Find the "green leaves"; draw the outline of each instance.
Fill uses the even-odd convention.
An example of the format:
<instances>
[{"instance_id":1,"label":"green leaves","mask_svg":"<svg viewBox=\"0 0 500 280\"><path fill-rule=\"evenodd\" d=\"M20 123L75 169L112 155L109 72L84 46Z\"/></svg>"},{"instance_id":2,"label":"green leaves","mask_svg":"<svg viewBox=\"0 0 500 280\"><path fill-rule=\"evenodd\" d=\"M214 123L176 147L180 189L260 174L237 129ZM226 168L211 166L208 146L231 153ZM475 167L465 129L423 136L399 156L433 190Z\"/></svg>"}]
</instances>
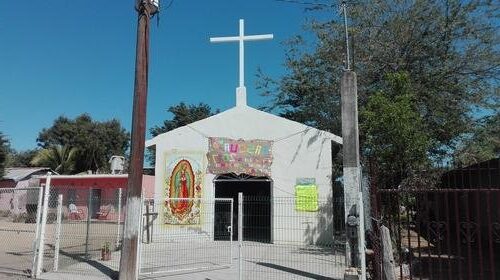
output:
<instances>
[{"instance_id":1,"label":"green leaves","mask_svg":"<svg viewBox=\"0 0 500 280\"><path fill-rule=\"evenodd\" d=\"M7 158L8 150L8 141L2 133L0 131L0 178L3 178L5 170L5 166Z\"/></svg>"},{"instance_id":2,"label":"green leaves","mask_svg":"<svg viewBox=\"0 0 500 280\"><path fill-rule=\"evenodd\" d=\"M42 149L38 151L31 161L32 166L38 166L49 167L56 172L60 174L72 174L75 170L76 163L77 157L77 149L73 147L57 145L58 146L52 146L48 148Z\"/></svg>"},{"instance_id":3,"label":"green leaves","mask_svg":"<svg viewBox=\"0 0 500 280\"><path fill-rule=\"evenodd\" d=\"M431 145L431 138L427 132L422 117L419 115L415 98L409 78L406 73L397 73L387 75L386 81L387 85L384 89L369 97L367 104L360 113L360 118L362 137L364 141L363 149L364 155L375 160L380 168L385 172L393 175L397 174L403 178L410 170L422 168L428 162L427 153Z\"/></svg>"},{"instance_id":4,"label":"green leaves","mask_svg":"<svg viewBox=\"0 0 500 280\"><path fill-rule=\"evenodd\" d=\"M481 121L479 126L475 128L474 133L466 137L454 154L454 159L457 164L461 166L465 166L478 163L485 160L491 159L496 157L500 157L500 113L496 112L496 114L485 118Z\"/></svg>"},{"instance_id":5,"label":"green leaves","mask_svg":"<svg viewBox=\"0 0 500 280\"><path fill-rule=\"evenodd\" d=\"M33 157L37 154L38 150L36 149L30 149L22 151L17 151L11 148L10 150L9 148L6 164L7 167L27 167L32 166L31 163Z\"/></svg>"},{"instance_id":6,"label":"green leaves","mask_svg":"<svg viewBox=\"0 0 500 280\"><path fill-rule=\"evenodd\" d=\"M168 112L173 113L173 118L165 120L161 126L155 126L150 129L150 132L153 137L155 137L161 134L169 131L209 117L219 112L219 109L213 112L210 106L201 102L197 105L186 105L183 101L177 105L169 107ZM147 155L148 160L154 167L155 163L155 147L149 147Z\"/></svg>"},{"instance_id":7,"label":"green leaves","mask_svg":"<svg viewBox=\"0 0 500 280\"><path fill-rule=\"evenodd\" d=\"M360 119L362 156L377 155L379 163L396 173L397 177L404 176L404 170L442 161L451 157L464 136L476 133L473 109L490 108L493 99L491 87L498 87L500 76L500 41L498 8L493 1L470 0L466 1L381 0L377 1L360 0L349 5L349 29L353 65L358 77L358 105L362 115ZM297 36L286 43L285 75L278 79L273 79L259 72L259 87L264 96L270 97L271 104L264 108L278 113L285 117L340 135L340 84L345 58L345 34L343 17L337 16L327 22L312 21L309 26L310 36Z\"/></svg>"},{"instance_id":8,"label":"green leaves","mask_svg":"<svg viewBox=\"0 0 500 280\"><path fill-rule=\"evenodd\" d=\"M212 113L209 105L202 103L197 104L199 105L187 105L182 102L177 105L169 107L168 112L173 113L173 119L165 120L161 126L155 126L150 129L150 134L154 137L179 127L184 126L199 120L209 117L218 112Z\"/></svg>"},{"instance_id":9,"label":"green leaves","mask_svg":"<svg viewBox=\"0 0 500 280\"><path fill-rule=\"evenodd\" d=\"M101 122L92 120L90 116L86 114L82 114L73 120L63 116L56 119L51 127L42 130L39 134L37 141L39 146L45 149L56 148L59 146L71 148L75 148L75 165L72 172L76 173L89 170L103 172L109 170L108 161L112 155L124 155L128 147L129 139L129 135L121 125L119 121L115 119Z\"/></svg>"}]
</instances>

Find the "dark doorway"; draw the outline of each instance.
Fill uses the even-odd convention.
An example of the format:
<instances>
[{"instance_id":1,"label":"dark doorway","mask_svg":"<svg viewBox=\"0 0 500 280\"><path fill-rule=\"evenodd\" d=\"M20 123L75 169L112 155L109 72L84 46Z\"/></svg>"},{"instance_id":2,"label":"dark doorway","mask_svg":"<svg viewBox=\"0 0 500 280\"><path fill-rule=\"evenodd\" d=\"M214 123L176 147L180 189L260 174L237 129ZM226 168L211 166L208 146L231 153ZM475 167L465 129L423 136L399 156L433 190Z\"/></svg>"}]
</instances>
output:
<instances>
[{"instance_id":1,"label":"dark doorway","mask_svg":"<svg viewBox=\"0 0 500 280\"><path fill-rule=\"evenodd\" d=\"M97 213L100 212L101 204L101 189L92 189L91 192L91 203L92 207L91 212L91 218L97 218Z\"/></svg>"},{"instance_id":2,"label":"dark doorway","mask_svg":"<svg viewBox=\"0 0 500 280\"><path fill-rule=\"evenodd\" d=\"M270 243L271 239L271 180L266 177L256 177L245 175L226 174L224 175L219 175L214 182L215 186L215 198L232 198L234 202L233 205L233 240L238 240L238 192L243 193L243 240ZM216 206L215 216L217 222L217 217L223 216L227 216L227 213L221 213ZM218 230L221 226L214 224L214 230ZM229 235L226 239L229 240Z\"/></svg>"}]
</instances>

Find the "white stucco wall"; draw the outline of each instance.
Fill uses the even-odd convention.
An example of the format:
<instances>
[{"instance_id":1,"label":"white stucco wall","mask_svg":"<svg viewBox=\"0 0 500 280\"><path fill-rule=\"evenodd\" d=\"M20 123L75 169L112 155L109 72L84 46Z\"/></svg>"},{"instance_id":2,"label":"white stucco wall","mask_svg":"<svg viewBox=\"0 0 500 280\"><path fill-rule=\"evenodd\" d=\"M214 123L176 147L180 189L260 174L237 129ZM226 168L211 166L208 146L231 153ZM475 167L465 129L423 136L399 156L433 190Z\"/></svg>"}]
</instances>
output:
<instances>
[{"instance_id":1,"label":"white stucco wall","mask_svg":"<svg viewBox=\"0 0 500 280\"><path fill-rule=\"evenodd\" d=\"M174 150L183 151L197 151L208 152L208 137L223 137L235 139L251 140L256 139L273 141L272 150L273 162L271 166L271 177L273 181L271 193L273 198L272 209L272 238L274 243L297 242L310 242L312 234L316 240L320 234L317 228L322 227L321 231L328 230L324 220L332 216L331 210L324 209L319 212L308 213L295 211L294 200L295 187L297 178L315 178L319 193L320 200L331 198L332 191L331 182L331 141L341 143L341 138L330 133L316 129L245 106L238 106L209 118L205 119L160 135L148 141L147 146L156 145L155 188L155 201L162 201L162 191L166 177L165 170L165 152ZM213 181L216 175L207 173L205 177L202 195L204 199L211 200L214 196L214 186ZM213 231L213 220L206 218L203 231L209 232ZM172 227L169 229L181 232L191 230ZM157 229L161 231L161 225Z\"/></svg>"}]
</instances>

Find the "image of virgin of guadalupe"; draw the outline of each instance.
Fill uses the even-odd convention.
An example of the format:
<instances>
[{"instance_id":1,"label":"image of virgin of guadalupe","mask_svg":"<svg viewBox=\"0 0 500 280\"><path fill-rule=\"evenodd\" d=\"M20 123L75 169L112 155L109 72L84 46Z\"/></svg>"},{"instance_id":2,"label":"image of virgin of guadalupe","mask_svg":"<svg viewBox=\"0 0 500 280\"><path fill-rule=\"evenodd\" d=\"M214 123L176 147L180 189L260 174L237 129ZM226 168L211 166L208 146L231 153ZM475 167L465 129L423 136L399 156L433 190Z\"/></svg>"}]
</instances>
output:
<instances>
[{"instance_id":1,"label":"image of virgin of guadalupe","mask_svg":"<svg viewBox=\"0 0 500 280\"><path fill-rule=\"evenodd\" d=\"M188 199L194 197L195 175L192 168L191 164L186 160L180 160L176 165L172 172L170 179L170 183L169 198L181 198L177 200L170 200L170 208L173 214L179 219L184 219L190 212L193 204L193 200Z\"/></svg>"}]
</instances>

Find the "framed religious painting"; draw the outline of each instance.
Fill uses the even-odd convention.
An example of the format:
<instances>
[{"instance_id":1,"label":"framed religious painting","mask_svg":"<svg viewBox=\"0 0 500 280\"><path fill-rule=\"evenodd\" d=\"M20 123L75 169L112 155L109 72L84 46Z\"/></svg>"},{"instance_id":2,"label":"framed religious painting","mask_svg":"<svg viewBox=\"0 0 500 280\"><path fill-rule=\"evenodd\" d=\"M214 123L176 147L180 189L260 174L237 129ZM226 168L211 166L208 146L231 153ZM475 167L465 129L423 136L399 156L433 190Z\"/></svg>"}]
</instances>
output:
<instances>
[{"instance_id":1,"label":"framed religious painting","mask_svg":"<svg viewBox=\"0 0 500 280\"><path fill-rule=\"evenodd\" d=\"M206 158L204 152L174 150L166 152L164 165L165 175L162 189L164 202L163 203L161 213L163 223L169 225L195 225L200 224L201 214L201 200L206 167Z\"/></svg>"}]
</instances>

